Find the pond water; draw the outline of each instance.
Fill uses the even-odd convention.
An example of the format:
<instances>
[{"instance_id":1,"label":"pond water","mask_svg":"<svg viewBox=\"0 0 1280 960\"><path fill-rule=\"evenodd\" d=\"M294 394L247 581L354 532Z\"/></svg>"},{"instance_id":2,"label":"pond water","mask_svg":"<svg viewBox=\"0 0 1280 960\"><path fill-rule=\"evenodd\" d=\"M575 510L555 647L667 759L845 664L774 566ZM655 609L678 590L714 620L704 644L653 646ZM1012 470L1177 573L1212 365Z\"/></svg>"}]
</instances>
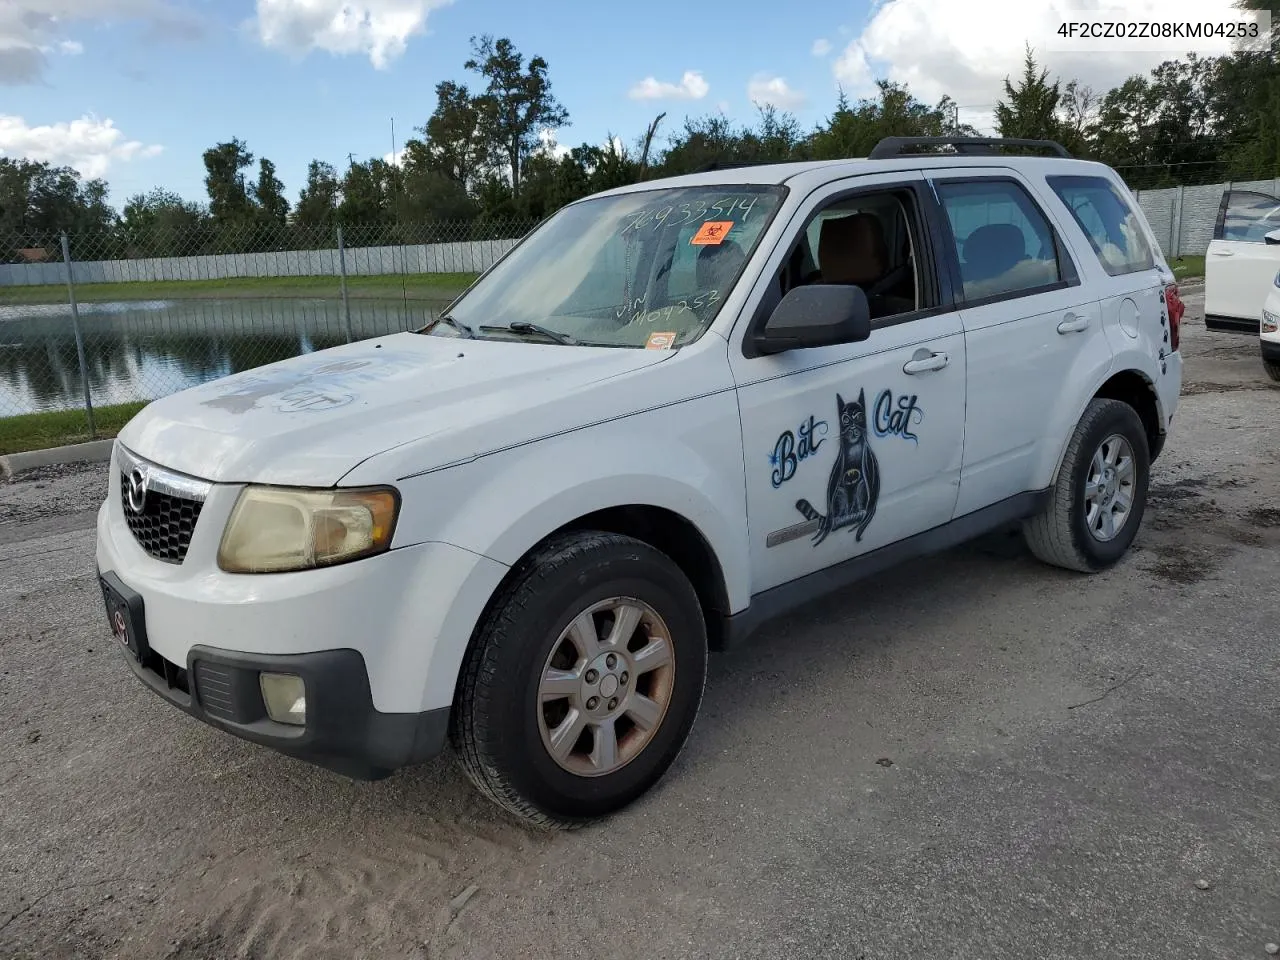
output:
<instances>
[{"instance_id":1,"label":"pond water","mask_svg":"<svg viewBox=\"0 0 1280 960\"><path fill-rule=\"evenodd\" d=\"M341 300L275 298L92 303L79 305L91 397L95 405L154 399L206 381L285 358L347 342L346 325ZM0 307L0 416L83 406L82 387L70 307L65 304ZM449 301L401 300L351 300L350 311L353 338L364 339L417 328L433 320Z\"/></svg>"}]
</instances>

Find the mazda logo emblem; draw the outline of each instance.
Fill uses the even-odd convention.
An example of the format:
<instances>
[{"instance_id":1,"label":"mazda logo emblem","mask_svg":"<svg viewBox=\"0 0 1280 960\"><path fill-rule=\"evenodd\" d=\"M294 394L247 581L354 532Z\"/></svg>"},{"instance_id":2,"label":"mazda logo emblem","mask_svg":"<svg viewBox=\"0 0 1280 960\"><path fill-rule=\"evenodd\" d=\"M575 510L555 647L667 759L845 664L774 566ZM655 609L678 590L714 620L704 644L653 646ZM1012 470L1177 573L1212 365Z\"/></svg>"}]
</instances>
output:
<instances>
[{"instance_id":1,"label":"mazda logo emblem","mask_svg":"<svg viewBox=\"0 0 1280 960\"><path fill-rule=\"evenodd\" d=\"M147 490L147 475L139 468L135 468L127 478L127 495L130 508L136 513L140 513L144 509Z\"/></svg>"}]
</instances>

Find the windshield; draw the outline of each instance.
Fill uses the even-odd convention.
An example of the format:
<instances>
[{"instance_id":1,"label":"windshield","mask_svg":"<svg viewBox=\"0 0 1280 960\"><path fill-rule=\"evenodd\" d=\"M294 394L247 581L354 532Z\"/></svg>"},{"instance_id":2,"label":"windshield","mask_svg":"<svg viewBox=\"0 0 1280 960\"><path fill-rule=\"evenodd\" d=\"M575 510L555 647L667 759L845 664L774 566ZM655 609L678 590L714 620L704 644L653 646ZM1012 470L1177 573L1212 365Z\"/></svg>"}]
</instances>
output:
<instances>
[{"instance_id":1,"label":"windshield","mask_svg":"<svg viewBox=\"0 0 1280 960\"><path fill-rule=\"evenodd\" d=\"M437 323L429 332L441 336L463 336L456 323L480 337L513 337L512 324L525 336L584 345L667 349L693 342L711 324L784 196L782 187L722 186L653 190L587 200L562 209L526 239L447 311L455 324Z\"/></svg>"}]
</instances>

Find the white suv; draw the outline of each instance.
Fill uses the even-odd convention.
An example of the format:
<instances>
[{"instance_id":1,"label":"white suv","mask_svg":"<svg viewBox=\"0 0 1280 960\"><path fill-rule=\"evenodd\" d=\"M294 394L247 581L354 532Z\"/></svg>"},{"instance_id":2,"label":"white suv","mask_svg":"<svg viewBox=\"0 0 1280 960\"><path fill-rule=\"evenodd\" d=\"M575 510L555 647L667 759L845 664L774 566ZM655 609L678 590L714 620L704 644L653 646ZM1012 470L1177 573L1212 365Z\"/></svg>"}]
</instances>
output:
<instances>
[{"instance_id":1,"label":"white suv","mask_svg":"<svg viewBox=\"0 0 1280 960\"><path fill-rule=\"evenodd\" d=\"M1125 554L1142 520L1151 461L1160 453L1180 393L1179 300L1149 227L1116 173L1104 166L1057 156L1014 156L1011 141L955 140L956 153L911 153L936 141L890 141L864 159L741 168L633 185L573 203L549 218L426 328L294 358L155 401L120 433L98 529L97 561L110 620L135 674L160 696L213 726L354 777L373 778L437 754L451 739L472 781L506 809L542 825L574 825L621 808L659 780L688 738L702 696L708 650L739 640L763 621L897 562L1020 520L1033 553L1047 562L1085 573L1111 566Z\"/></svg>"}]
</instances>

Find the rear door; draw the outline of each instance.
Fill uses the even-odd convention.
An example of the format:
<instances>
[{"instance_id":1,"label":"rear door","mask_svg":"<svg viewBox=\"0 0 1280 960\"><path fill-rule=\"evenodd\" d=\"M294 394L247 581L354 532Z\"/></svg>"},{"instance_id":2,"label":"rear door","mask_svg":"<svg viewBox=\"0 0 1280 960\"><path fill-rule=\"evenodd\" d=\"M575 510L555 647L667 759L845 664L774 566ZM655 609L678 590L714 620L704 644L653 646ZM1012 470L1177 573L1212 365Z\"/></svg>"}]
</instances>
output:
<instances>
[{"instance_id":1,"label":"rear door","mask_svg":"<svg viewBox=\"0 0 1280 960\"><path fill-rule=\"evenodd\" d=\"M931 177L949 234L946 253L960 299L968 366L964 453L956 517L1046 485L1065 441L1057 412L1078 405L1081 380L1107 370L1112 354L1101 326L1098 294L1083 285L1070 248L1026 179L1011 168L968 168L936 171Z\"/></svg>"},{"instance_id":2,"label":"rear door","mask_svg":"<svg viewBox=\"0 0 1280 960\"><path fill-rule=\"evenodd\" d=\"M1091 287L1099 293L1102 324L1111 340L1114 353L1136 345L1160 361L1173 349L1165 322L1164 286L1166 278L1126 187L1102 175L1050 175L1045 178L1048 205L1065 213L1064 223L1074 222L1094 255L1080 249L1081 267Z\"/></svg>"},{"instance_id":3,"label":"rear door","mask_svg":"<svg viewBox=\"0 0 1280 960\"><path fill-rule=\"evenodd\" d=\"M1205 323L1212 328L1235 328L1253 331L1258 329L1261 310L1280 265L1280 245L1267 243L1266 234L1280 229L1280 198L1259 192L1232 190L1223 195L1213 237L1206 255Z\"/></svg>"}]
</instances>

